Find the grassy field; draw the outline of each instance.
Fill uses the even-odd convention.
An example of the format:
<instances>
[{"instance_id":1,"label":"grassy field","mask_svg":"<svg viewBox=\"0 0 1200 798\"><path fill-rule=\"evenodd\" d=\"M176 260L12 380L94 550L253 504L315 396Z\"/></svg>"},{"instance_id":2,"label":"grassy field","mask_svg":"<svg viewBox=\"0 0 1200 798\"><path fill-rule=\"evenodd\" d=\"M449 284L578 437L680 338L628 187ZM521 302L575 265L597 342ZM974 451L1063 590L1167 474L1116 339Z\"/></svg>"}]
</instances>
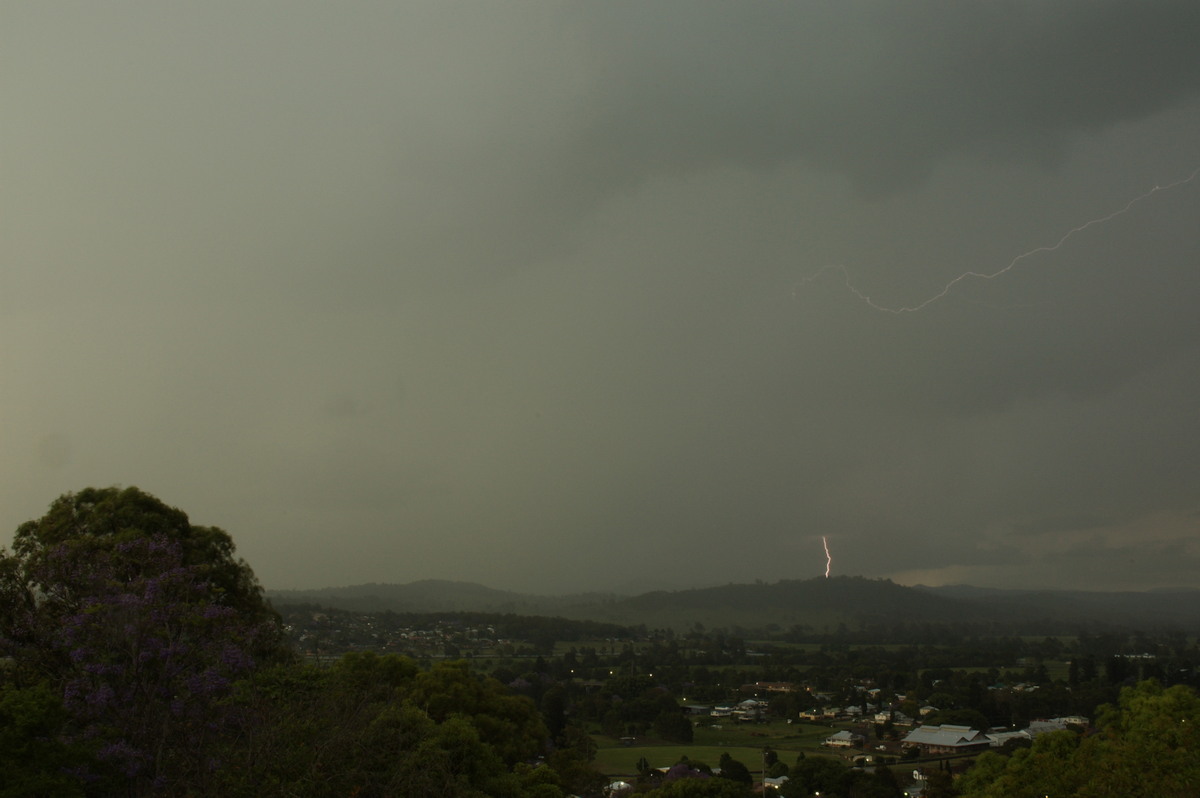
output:
<instances>
[{"instance_id":1,"label":"grassy field","mask_svg":"<svg viewBox=\"0 0 1200 798\"><path fill-rule=\"evenodd\" d=\"M711 767L716 767L723 753L729 753L731 757L744 763L753 772L761 771L761 747L749 748L685 745L657 745L608 748L600 750L594 765L607 776L635 776L638 772L636 764L644 756L652 768L670 767L680 760L682 756L687 756L689 760L707 763Z\"/></svg>"},{"instance_id":2,"label":"grassy field","mask_svg":"<svg viewBox=\"0 0 1200 798\"><path fill-rule=\"evenodd\" d=\"M596 762L597 767L607 775L628 775L637 773L636 763L643 757L654 767L670 767L684 756L716 767L723 752L744 763L753 772L761 770L762 749L768 745L777 752L782 761L790 765L801 751L808 755L821 751L820 744L832 731L827 725L774 723L766 725L722 724L722 728L701 727L695 730L695 738L692 744L669 743L647 738L639 738L635 745L625 746L618 740L598 734L592 734L599 746Z\"/></svg>"},{"instance_id":3,"label":"grassy field","mask_svg":"<svg viewBox=\"0 0 1200 798\"><path fill-rule=\"evenodd\" d=\"M813 652L820 651L829 644L818 642L792 642L777 640L764 640L756 639L745 641L746 648L750 650L761 650L767 647L789 652ZM877 649L889 651L898 651L912 646L908 643L854 643L844 646L848 650L857 650Z\"/></svg>"}]
</instances>

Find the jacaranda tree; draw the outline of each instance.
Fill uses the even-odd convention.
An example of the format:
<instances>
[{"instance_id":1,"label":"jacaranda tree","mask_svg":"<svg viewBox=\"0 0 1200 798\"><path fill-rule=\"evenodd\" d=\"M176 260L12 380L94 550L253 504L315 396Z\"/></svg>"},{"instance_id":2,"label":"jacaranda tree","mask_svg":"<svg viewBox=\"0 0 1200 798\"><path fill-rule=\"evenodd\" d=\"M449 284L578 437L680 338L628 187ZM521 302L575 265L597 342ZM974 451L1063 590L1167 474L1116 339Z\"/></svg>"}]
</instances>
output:
<instances>
[{"instance_id":1,"label":"jacaranda tree","mask_svg":"<svg viewBox=\"0 0 1200 798\"><path fill-rule=\"evenodd\" d=\"M94 794L185 794L199 792L221 765L215 743L230 722L227 696L234 681L250 673L260 659L281 657L279 626L248 566L233 558L232 540L221 530L191 526L185 514L134 488L91 489L59 498L44 517L19 527L12 554L0 550L0 649L13 660L12 679L16 689L44 685L60 696L67 716L61 733L65 741L90 753L91 762L76 768L81 783Z\"/></svg>"}]
</instances>

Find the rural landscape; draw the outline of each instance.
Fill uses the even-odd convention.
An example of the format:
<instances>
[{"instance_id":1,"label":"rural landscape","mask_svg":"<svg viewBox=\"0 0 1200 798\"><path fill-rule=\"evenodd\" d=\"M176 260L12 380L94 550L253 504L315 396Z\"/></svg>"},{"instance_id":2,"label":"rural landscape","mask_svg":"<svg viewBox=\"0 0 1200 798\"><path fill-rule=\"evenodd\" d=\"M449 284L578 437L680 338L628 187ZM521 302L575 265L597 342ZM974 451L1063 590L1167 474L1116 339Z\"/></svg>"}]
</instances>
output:
<instances>
[{"instance_id":1,"label":"rural landscape","mask_svg":"<svg viewBox=\"0 0 1200 798\"><path fill-rule=\"evenodd\" d=\"M1200 783L1196 748L1200 731L1200 642L1192 592L1126 594L919 589L854 576L740 585L636 596L525 597L472 584L434 581L303 592L264 592L225 531L192 525L186 514L135 488L106 488L63 495L42 518L23 524L1 560L0 794L15 796L195 795L362 796L438 795L521 796L797 796L981 798L1043 794L1186 796Z\"/></svg>"},{"instance_id":2,"label":"rural landscape","mask_svg":"<svg viewBox=\"0 0 1200 798\"><path fill-rule=\"evenodd\" d=\"M1189 0L0 0L0 798L1200 798L1200 2Z\"/></svg>"}]
</instances>

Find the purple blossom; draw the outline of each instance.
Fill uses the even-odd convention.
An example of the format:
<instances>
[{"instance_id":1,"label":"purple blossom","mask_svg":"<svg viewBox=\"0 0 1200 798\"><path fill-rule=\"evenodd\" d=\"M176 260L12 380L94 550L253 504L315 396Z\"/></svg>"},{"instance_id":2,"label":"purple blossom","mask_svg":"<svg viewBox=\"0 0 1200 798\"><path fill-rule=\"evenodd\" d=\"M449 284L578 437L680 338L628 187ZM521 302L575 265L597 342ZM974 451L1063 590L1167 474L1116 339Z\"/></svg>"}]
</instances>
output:
<instances>
[{"instance_id":1,"label":"purple blossom","mask_svg":"<svg viewBox=\"0 0 1200 798\"><path fill-rule=\"evenodd\" d=\"M201 752L203 736L228 723L226 703L216 700L228 695L234 681L255 667L247 647L259 630L231 607L224 606L200 567L185 565L181 546L160 536L120 542L110 551L82 552L66 543L49 550L34 578L44 587L44 601L65 611L53 615L55 625L48 635L70 663L63 690L64 703L75 719L81 738L104 742L97 755L131 777L145 775L166 734L174 750ZM62 584L74 585L76 593L55 590Z\"/></svg>"},{"instance_id":2,"label":"purple blossom","mask_svg":"<svg viewBox=\"0 0 1200 798\"><path fill-rule=\"evenodd\" d=\"M121 740L103 745L97 753L97 757L102 761L108 761L115 764L129 777L136 776L145 766L147 759L146 755L131 745L127 741Z\"/></svg>"}]
</instances>

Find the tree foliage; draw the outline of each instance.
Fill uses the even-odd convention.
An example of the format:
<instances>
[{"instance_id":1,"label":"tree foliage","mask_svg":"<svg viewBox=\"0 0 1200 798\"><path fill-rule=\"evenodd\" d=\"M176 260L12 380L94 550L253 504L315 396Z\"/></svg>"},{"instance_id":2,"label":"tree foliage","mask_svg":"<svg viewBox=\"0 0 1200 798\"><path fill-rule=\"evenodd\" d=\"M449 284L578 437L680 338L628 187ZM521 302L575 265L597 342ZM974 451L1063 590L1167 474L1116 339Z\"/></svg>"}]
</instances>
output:
<instances>
[{"instance_id":1,"label":"tree foliage","mask_svg":"<svg viewBox=\"0 0 1200 798\"><path fill-rule=\"evenodd\" d=\"M13 554L0 553L0 588L6 609L0 617L0 647L15 660L15 683L44 683L59 693L66 716L60 737L90 751L92 764L83 770L94 784L121 784L134 795L203 784L220 764L203 754L228 720L221 701L235 680L252 671L257 654L278 650L279 631L247 565L233 559L233 542L220 530L190 526L185 515L136 489L85 490L58 499L44 518L21 525L15 537Z\"/></svg>"},{"instance_id":2,"label":"tree foliage","mask_svg":"<svg viewBox=\"0 0 1200 798\"><path fill-rule=\"evenodd\" d=\"M86 761L80 750L60 740L60 735L67 720L67 713L60 698L45 683L22 688L10 684L0 687L0 798L73 798L84 795L81 786L67 773Z\"/></svg>"},{"instance_id":3,"label":"tree foliage","mask_svg":"<svg viewBox=\"0 0 1200 798\"><path fill-rule=\"evenodd\" d=\"M1008 759L994 753L984 754L960 780L960 793L968 798L1038 798L1045 795L1074 795L1083 798L1116 798L1120 796L1157 796L1169 798L1200 795L1200 699L1193 688L1181 685L1165 688L1151 680L1121 691L1118 705L1103 708L1098 721L1099 733L1084 737L1068 730L1039 736L1029 748L1018 750Z\"/></svg>"},{"instance_id":4,"label":"tree foliage","mask_svg":"<svg viewBox=\"0 0 1200 798\"><path fill-rule=\"evenodd\" d=\"M254 616L268 616L271 612L252 569L242 560L235 557L235 546L230 535L217 527L193 525L185 513L134 487L120 488L91 488L63 495L53 502L45 516L20 525L14 539L14 552L23 562L35 561L61 544L68 543L91 550L111 549L117 544L136 538L160 537L176 542L181 548L183 565L195 567L223 604Z\"/></svg>"},{"instance_id":5,"label":"tree foliage","mask_svg":"<svg viewBox=\"0 0 1200 798\"><path fill-rule=\"evenodd\" d=\"M721 777L747 785L751 785L753 780L750 771L744 763L731 757L728 753L723 753L720 758L719 763Z\"/></svg>"},{"instance_id":6,"label":"tree foliage","mask_svg":"<svg viewBox=\"0 0 1200 798\"><path fill-rule=\"evenodd\" d=\"M230 740L230 765L222 773L220 796L344 796L447 795L482 796L563 795L564 775L552 767L533 768L523 764L545 744L546 732L535 706L526 698L509 695L497 681L472 676L462 663L444 663L425 673L404 657L365 653L347 655L331 668L280 666L258 672L240 686L235 704L244 709L244 733ZM570 778L583 779L576 760L560 757L556 760Z\"/></svg>"},{"instance_id":7,"label":"tree foliage","mask_svg":"<svg viewBox=\"0 0 1200 798\"><path fill-rule=\"evenodd\" d=\"M785 798L805 798L817 792L826 795L835 794L841 787L849 769L842 761L827 756L801 756L789 770L789 779L780 791Z\"/></svg>"},{"instance_id":8,"label":"tree foliage","mask_svg":"<svg viewBox=\"0 0 1200 798\"><path fill-rule=\"evenodd\" d=\"M715 778L687 778L670 781L643 794L648 798L747 798L753 794L747 785L729 779Z\"/></svg>"},{"instance_id":9,"label":"tree foliage","mask_svg":"<svg viewBox=\"0 0 1200 798\"><path fill-rule=\"evenodd\" d=\"M249 566L234 557L232 538L218 528L191 526L185 514L136 489L87 489L55 500L46 516L18 528L12 552L0 551L0 656L8 657L0 679L0 796L303 796L310 797L433 795L560 798L568 787L594 787L598 776L588 763L595 751L589 738L566 726L566 695L550 692L543 708L555 722L559 746L553 747L541 713L530 698L513 694L497 680L472 674L464 662L442 662L424 671L406 657L350 653L325 670L301 664L283 647L278 618L266 602Z\"/></svg>"}]
</instances>

